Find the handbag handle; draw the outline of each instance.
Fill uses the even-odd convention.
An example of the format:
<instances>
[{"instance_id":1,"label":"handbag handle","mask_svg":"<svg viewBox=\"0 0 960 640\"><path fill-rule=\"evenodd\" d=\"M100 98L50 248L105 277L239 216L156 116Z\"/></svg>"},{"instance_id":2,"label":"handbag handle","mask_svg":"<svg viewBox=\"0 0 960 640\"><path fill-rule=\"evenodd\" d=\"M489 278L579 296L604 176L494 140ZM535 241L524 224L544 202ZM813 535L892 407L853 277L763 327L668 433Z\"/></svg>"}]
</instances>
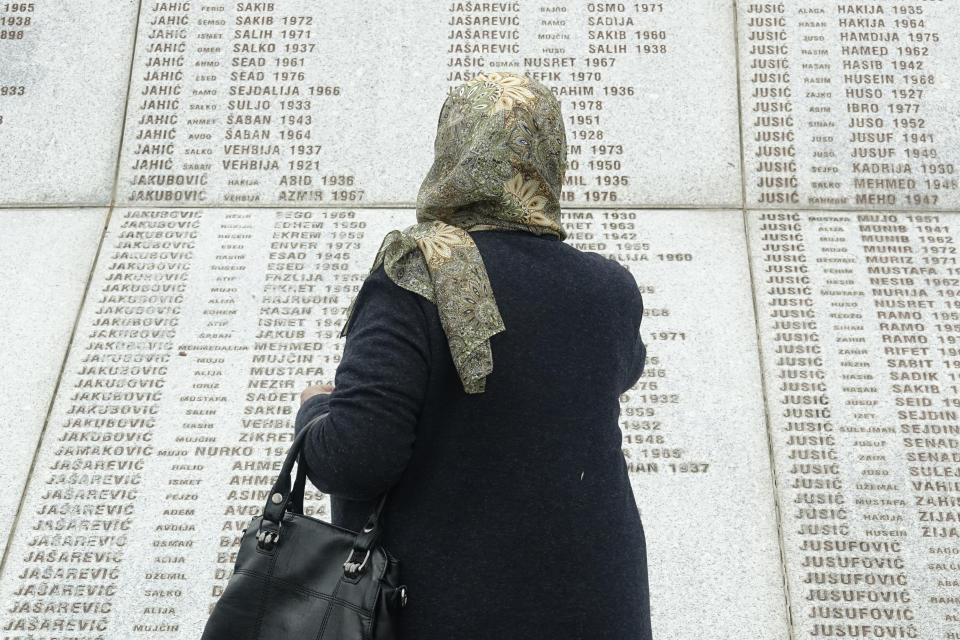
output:
<instances>
[{"instance_id":1,"label":"handbag handle","mask_svg":"<svg viewBox=\"0 0 960 640\"><path fill-rule=\"evenodd\" d=\"M306 468L303 444L312 427L330 413L326 412L309 421L296 435L287 453L284 463L267 499L257 536L258 546L263 549L272 549L279 540L284 513L288 510L302 515L306 476ZM390 489L383 493L377 506L371 514L361 532L357 534L352 551L345 564L345 572L350 578L362 569L381 533L380 518ZM297 463L297 472L292 491L290 485L290 475L295 459ZM357 553L364 559L359 564L353 559Z\"/></svg>"}]
</instances>

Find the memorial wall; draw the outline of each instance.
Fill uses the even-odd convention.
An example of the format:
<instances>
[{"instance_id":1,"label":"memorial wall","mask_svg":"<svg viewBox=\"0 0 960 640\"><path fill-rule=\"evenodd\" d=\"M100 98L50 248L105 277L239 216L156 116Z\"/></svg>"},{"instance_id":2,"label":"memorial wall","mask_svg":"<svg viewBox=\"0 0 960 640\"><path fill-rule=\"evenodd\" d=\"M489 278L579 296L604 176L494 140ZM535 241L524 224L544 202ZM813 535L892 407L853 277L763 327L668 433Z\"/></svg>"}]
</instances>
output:
<instances>
[{"instance_id":1,"label":"memorial wall","mask_svg":"<svg viewBox=\"0 0 960 640\"><path fill-rule=\"evenodd\" d=\"M695 0L651 2L197 2L95 0L0 2L0 277L7 296L0 323L4 451L0 640L195 638L231 574L241 530L261 510L292 439L300 390L312 383L332 383L343 344L338 332L385 233L414 223L416 192L432 161L436 119L448 89L481 74L522 71L553 88L563 107L570 164L562 197L568 244L618 260L634 274L645 300L646 371L622 399L623 448L646 532L655 638L799 638L812 637L960 639L960 202L956 164L960 155L960 5L957 0L794 0L766 3ZM329 520L329 499L308 484L306 512Z\"/></svg>"}]
</instances>

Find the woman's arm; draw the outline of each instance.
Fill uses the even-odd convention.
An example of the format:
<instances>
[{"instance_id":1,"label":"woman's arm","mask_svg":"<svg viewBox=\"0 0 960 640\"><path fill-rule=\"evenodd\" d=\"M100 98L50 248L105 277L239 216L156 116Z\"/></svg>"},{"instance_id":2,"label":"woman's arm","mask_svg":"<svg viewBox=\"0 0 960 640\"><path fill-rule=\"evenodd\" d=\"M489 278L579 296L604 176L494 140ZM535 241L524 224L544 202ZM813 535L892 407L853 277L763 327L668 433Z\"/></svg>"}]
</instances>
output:
<instances>
[{"instance_id":1,"label":"woman's arm","mask_svg":"<svg viewBox=\"0 0 960 640\"><path fill-rule=\"evenodd\" d=\"M638 332L636 338L633 349L633 354L625 385L621 390L622 394L633 387L639 379L643 371L645 364L646 348Z\"/></svg>"},{"instance_id":2,"label":"woman's arm","mask_svg":"<svg viewBox=\"0 0 960 640\"><path fill-rule=\"evenodd\" d=\"M317 393L306 400L302 402L297 414L295 422L295 435L312 419L328 411L329 403L332 393Z\"/></svg>"},{"instance_id":3,"label":"woman's arm","mask_svg":"<svg viewBox=\"0 0 960 640\"><path fill-rule=\"evenodd\" d=\"M632 328L630 354L625 380L621 385L621 393L625 392L634 386L641 375L645 365L646 349L639 332L643 314L643 301L641 293L635 279L630 272L621 266L627 275L628 281L627 288L631 297L628 309L628 315Z\"/></svg>"},{"instance_id":4,"label":"woman's arm","mask_svg":"<svg viewBox=\"0 0 960 640\"><path fill-rule=\"evenodd\" d=\"M295 423L297 433L314 417L330 412L313 425L303 447L308 479L323 493L354 500L372 500L397 483L412 455L416 427L425 397L429 378L430 351L426 319L415 294L394 283L381 266L367 277L359 291L340 362L335 374L333 392L313 395L300 406Z\"/></svg>"}]
</instances>

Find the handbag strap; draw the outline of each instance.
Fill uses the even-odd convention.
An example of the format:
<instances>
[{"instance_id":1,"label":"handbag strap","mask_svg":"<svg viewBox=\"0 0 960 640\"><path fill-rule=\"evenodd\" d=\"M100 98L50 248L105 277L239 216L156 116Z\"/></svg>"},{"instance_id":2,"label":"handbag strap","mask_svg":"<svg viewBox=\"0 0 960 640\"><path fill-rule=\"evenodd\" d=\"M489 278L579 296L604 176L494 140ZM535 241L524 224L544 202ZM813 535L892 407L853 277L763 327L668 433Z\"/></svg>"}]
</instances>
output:
<instances>
[{"instance_id":1,"label":"handbag strap","mask_svg":"<svg viewBox=\"0 0 960 640\"><path fill-rule=\"evenodd\" d=\"M262 518L259 540L266 534L267 544L275 543L279 538L284 513L288 510L302 515L306 478L306 468L303 444L310 430L323 418L330 413L326 412L309 421L296 435L287 453L284 463L267 499ZM382 531L380 519L390 489L382 494L377 506L370 515L362 530L358 533L354 545L354 551L364 554L375 545ZM297 472L292 491L290 484L290 474L295 460L297 464Z\"/></svg>"}]
</instances>

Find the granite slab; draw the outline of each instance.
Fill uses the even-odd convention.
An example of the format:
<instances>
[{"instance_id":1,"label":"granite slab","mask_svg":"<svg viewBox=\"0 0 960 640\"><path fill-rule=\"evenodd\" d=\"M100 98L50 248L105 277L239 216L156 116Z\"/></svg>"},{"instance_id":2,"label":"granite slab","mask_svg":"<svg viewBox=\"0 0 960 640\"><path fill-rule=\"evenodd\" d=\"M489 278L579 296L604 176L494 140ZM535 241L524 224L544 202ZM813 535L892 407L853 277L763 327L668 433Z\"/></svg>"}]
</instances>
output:
<instances>
[{"instance_id":1,"label":"granite slab","mask_svg":"<svg viewBox=\"0 0 960 640\"><path fill-rule=\"evenodd\" d=\"M951 2L904 3L890 0L856 4L831 0L794 0L780 3L739 3L738 31L746 202L748 208L835 210L956 210L960 205L960 174L956 171L960 155L960 102L956 99L960 70L955 62L960 52L960 41L954 36L960 28L960 14Z\"/></svg>"},{"instance_id":2,"label":"granite slab","mask_svg":"<svg viewBox=\"0 0 960 640\"><path fill-rule=\"evenodd\" d=\"M437 118L448 90L483 73L522 71L554 88L564 111L570 165L562 201L568 206L741 206L733 7L723 0L696 0L680 5L665 3L452 3L326 2L321 6L302 0L281 3L221 3L145 2L141 11L118 186L118 201L133 206L414 206L419 186L431 165Z\"/></svg>"},{"instance_id":3,"label":"granite slab","mask_svg":"<svg viewBox=\"0 0 960 640\"><path fill-rule=\"evenodd\" d=\"M0 187L0 206L43 205L110 205L116 170L139 3L134 0L54 0L39 2L6 2L0 5Z\"/></svg>"},{"instance_id":4,"label":"granite slab","mask_svg":"<svg viewBox=\"0 0 960 640\"><path fill-rule=\"evenodd\" d=\"M0 537L5 547L13 526L59 378L107 215L106 208L0 210L0 279L4 296L3 311L0 315L0 427L6 461L0 468L0 485L6 489L0 495Z\"/></svg>"},{"instance_id":5,"label":"granite slab","mask_svg":"<svg viewBox=\"0 0 960 640\"><path fill-rule=\"evenodd\" d=\"M43 440L0 582L0 599L14 607L6 618L12 630L22 629L35 617L18 606L51 598L36 595L45 583L36 555L71 551L57 527L96 528L98 544L84 582L99 594L69 598L78 605L110 603L108 612L44 615L47 624L67 624L82 616L111 638L138 633L195 638L231 573L240 532L260 510L289 444L300 390L308 384L332 381L340 351L343 314L362 282L385 232L414 222L413 210L118 208L113 214ZM741 211L571 210L567 214L571 245L621 261L634 273L647 301L643 333L649 347L645 374L623 399L624 449L647 537L655 634L664 637L787 637L773 486L763 408ZM328 520L328 498L309 485L305 511ZM697 608L675 606L693 593L699 594Z\"/></svg>"},{"instance_id":6,"label":"granite slab","mask_svg":"<svg viewBox=\"0 0 960 640\"><path fill-rule=\"evenodd\" d=\"M960 241L960 217L957 213L765 211L748 212L749 242L764 374L795 637L850 637L860 634L947 639L956 629L960 598L960 392L957 371L960 348L960 288L951 249Z\"/></svg>"}]
</instances>

